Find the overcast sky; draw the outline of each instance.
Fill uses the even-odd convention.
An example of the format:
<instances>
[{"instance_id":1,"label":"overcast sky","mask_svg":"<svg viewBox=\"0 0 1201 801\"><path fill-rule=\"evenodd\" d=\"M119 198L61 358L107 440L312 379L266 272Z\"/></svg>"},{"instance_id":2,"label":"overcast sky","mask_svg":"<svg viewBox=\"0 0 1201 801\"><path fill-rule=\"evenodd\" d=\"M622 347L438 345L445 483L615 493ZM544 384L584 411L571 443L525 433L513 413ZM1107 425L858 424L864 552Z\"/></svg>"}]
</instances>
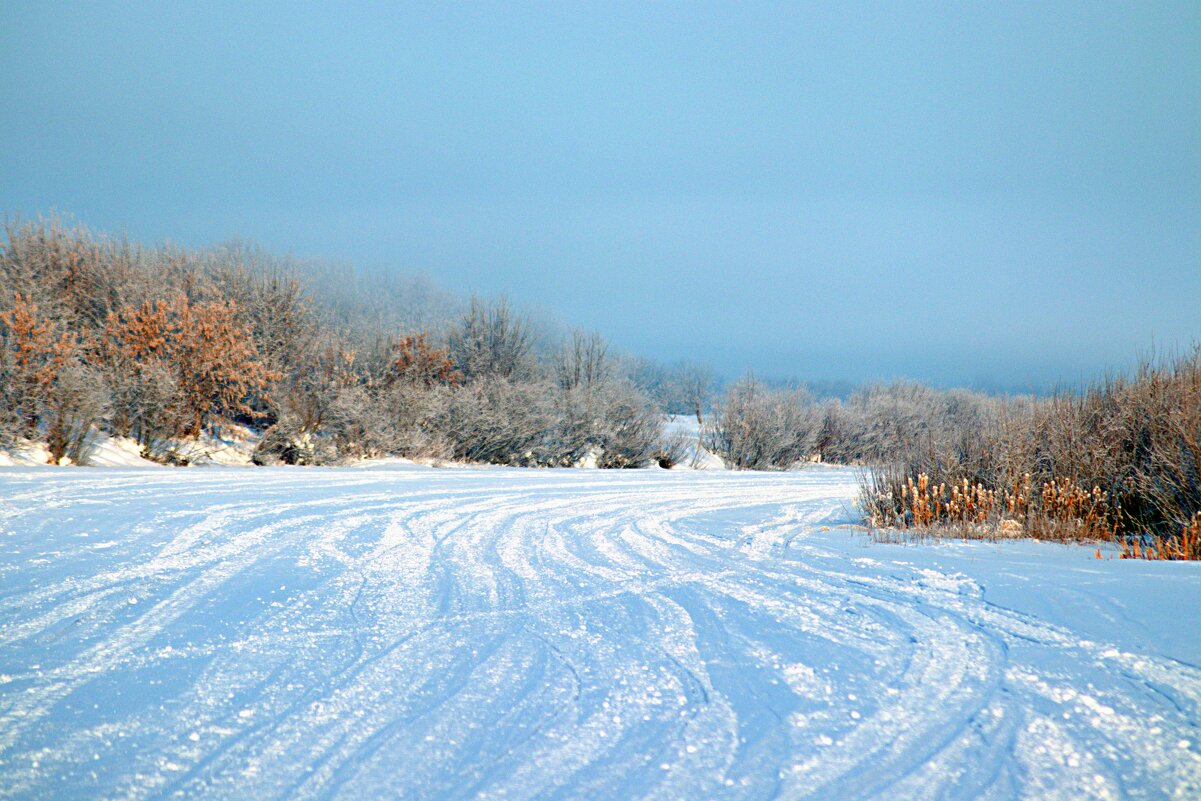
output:
<instances>
[{"instance_id":1,"label":"overcast sky","mask_svg":"<svg viewBox=\"0 0 1201 801\"><path fill-rule=\"evenodd\" d=\"M276 250L399 271L422 271L454 290L506 294L607 334L620 347L656 357L706 359L728 375L752 367L768 375L857 380L905 375L944 383L1042 385L1127 365L1140 351L1201 340L1201 3L751 3L341 4L168 8L167 4L4 2L0 4L0 207L8 213L68 212L87 225L144 240L204 244L239 235Z\"/></svg>"}]
</instances>

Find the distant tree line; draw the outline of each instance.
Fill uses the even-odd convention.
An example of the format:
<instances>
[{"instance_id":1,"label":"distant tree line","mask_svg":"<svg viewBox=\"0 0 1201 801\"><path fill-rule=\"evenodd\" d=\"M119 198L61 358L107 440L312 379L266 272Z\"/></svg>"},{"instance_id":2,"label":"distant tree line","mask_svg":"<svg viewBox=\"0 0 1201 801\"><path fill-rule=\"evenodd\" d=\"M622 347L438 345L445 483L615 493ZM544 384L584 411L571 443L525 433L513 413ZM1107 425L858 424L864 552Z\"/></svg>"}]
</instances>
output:
<instances>
[{"instance_id":1,"label":"distant tree line","mask_svg":"<svg viewBox=\"0 0 1201 801\"><path fill-rule=\"evenodd\" d=\"M165 246L147 247L51 219L7 221L0 258L0 444L23 438L46 441L54 459L83 463L97 431L134 438L149 459L178 460L176 442L237 423L264 431L256 458L265 463L326 464L369 456L435 457L523 465L566 465L588 460L607 468L673 460L663 441L663 412L682 408L699 415L707 408L711 373L688 365L668 367L615 354L597 333L560 333L517 312L504 299L460 301L423 280L381 276L278 258L239 242L201 250Z\"/></svg>"}]
</instances>

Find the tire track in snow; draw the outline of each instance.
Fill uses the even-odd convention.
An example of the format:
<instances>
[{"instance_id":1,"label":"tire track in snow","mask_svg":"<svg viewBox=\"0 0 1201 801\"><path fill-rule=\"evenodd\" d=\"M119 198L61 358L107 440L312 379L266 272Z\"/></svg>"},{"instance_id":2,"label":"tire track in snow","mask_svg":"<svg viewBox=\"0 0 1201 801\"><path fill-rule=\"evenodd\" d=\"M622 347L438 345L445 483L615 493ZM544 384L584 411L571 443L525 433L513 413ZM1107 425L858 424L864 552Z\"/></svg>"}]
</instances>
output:
<instances>
[{"instance_id":1,"label":"tire track in snow","mask_svg":"<svg viewBox=\"0 0 1201 801\"><path fill-rule=\"evenodd\" d=\"M880 565L835 537L813 537L820 524L839 520L856 484L850 471L818 470L797 475L418 469L401 470L35 471L0 471L0 798L541 798L1191 798L1201 794L1201 670L1186 664L1081 638L1054 622L992 605L972 578L918 565Z\"/></svg>"}]
</instances>

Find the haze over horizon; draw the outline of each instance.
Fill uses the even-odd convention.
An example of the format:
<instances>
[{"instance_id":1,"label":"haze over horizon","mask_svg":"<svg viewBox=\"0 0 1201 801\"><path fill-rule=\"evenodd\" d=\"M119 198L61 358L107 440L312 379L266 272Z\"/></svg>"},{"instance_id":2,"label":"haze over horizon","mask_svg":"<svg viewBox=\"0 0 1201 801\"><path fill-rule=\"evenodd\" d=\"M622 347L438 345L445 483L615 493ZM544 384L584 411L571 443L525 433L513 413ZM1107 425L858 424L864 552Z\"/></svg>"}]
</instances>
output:
<instances>
[{"instance_id":1,"label":"haze over horizon","mask_svg":"<svg viewBox=\"0 0 1201 801\"><path fill-rule=\"evenodd\" d=\"M519 304L549 309L569 324L598 329L622 349L661 359L705 359L729 377L749 368L771 376L858 381L904 375L941 384L1041 387L1127 366L1143 351L1179 347L1201 338L1201 7L1197 3L955 6L925 3L824 8L786 4L355 5L352 9L230 4L199 11L154 3L69 5L6 2L0 9L0 212L30 216L59 209L92 228L141 240L203 245L239 236L299 257L351 262L364 269L421 272L456 292L505 293Z\"/></svg>"}]
</instances>

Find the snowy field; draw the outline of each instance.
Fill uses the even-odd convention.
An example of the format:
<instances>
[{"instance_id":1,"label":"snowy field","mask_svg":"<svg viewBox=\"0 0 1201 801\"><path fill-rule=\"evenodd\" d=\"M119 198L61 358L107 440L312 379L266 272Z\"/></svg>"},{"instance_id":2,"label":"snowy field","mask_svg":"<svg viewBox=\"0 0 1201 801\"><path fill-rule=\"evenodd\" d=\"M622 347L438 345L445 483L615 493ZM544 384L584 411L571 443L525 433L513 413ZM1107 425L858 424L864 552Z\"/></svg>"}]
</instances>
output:
<instances>
[{"instance_id":1,"label":"snowy field","mask_svg":"<svg viewBox=\"0 0 1201 801\"><path fill-rule=\"evenodd\" d=\"M367 469L0 469L0 798L9 799L661 799L1201 798L1201 565L1095 560L1092 549L1033 544L874 545L850 528L854 475L831 467L777 475L682 471L438 469L411 466Z\"/></svg>"}]
</instances>

